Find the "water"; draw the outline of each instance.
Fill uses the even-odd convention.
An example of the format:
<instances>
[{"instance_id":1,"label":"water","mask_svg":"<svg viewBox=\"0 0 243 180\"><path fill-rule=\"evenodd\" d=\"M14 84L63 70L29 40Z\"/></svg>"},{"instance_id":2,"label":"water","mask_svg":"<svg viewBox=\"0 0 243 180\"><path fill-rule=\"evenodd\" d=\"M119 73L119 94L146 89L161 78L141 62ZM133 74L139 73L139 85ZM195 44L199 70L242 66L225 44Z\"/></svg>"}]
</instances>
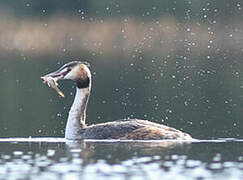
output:
<instances>
[{"instance_id":1,"label":"water","mask_svg":"<svg viewBox=\"0 0 243 180\"><path fill-rule=\"evenodd\" d=\"M98 3L92 0L87 0L71 2L54 0L51 2L47 0L26 2L25 0L20 0L15 2L5 1L0 1L0 128L0 137L57 136L63 136L67 117L75 92L74 83L68 82L60 82L60 88L66 95L64 99L59 99L55 92L42 83L39 76L53 71L71 60L88 61L91 65L91 69L93 77L92 90L87 111L87 124L101 123L126 118L135 118L146 119L174 127L189 133L194 137L203 139L225 137L242 138L243 94L243 67L242 58L243 54L242 25L243 12L241 2L217 0L213 3L202 0L195 1L183 0L165 0L161 1L155 0L148 1L144 0L122 1L102 0Z\"/></svg>"},{"instance_id":2,"label":"water","mask_svg":"<svg viewBox=\"0 0 243 180\"><path fill-rule=\"evenodd\" d=\"M193 142L169 141L141 141L95 140L89 140L78 142L67 141L62 138L22 138L12 139L0 139L0 147L1 151L0 158L0 179L96 179L154 179L152 180L167 179L243 179L243 156L242 152L243 148L243 140L239 139L230 139L208 140Z\"/></svg>"}]
</instances>

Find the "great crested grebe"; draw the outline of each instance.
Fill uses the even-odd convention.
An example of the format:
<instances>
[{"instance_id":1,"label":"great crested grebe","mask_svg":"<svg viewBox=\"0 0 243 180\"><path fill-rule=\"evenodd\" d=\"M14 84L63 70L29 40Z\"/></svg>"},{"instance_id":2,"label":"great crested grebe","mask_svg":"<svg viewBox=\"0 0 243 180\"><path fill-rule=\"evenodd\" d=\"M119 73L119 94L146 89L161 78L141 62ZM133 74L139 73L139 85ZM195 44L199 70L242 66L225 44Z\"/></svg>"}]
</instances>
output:
<instances>
[{"instance_id":1,"label":"great crested grebe","mask_svg":"<svg viewBox=\"0 0 243 180\"><path fill-rule=\"evenodd\" d=\"M87 126L85 122L86 116L86 109L91 89L91 73L87 63L77 61L73 61L68 63L64 65L58 70L54 72L41 77L44 80L49 77L57 81L65 79L69 79L76 82L76 93L75 98L70 110L66 126L65 134L65 138L74 140L91 139L115 139L138 140L159 140L164 139L187 140L193 140L193 138L188 134L174 128L144 120L134 119L126 119L118 120L111 122L103 123Z\"/></svg>"}]
</instances>

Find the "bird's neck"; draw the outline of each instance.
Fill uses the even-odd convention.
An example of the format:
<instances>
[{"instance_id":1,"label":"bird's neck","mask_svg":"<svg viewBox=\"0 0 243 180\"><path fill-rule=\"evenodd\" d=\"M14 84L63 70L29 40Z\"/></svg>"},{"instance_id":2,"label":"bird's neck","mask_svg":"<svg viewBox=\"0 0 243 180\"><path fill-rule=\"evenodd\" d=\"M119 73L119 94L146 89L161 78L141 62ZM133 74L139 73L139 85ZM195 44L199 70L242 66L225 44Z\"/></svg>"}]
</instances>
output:
<instances>
[{"instance_id":1,"label":"bird's neck","mask_svg":"<svg viewBox=\"0 0 243 180\"><path fill-rule=\"evenodd\" d=\"M69 114L66 126L65 134L65 138L70 139L77 139L80 135L80 131L81 129L86 127L85 121L86 117L86 109L90 93L90 87L86 87L88 88L76 88L76 93L74 101L69 112Z\"/></svg>"}]
</instances>

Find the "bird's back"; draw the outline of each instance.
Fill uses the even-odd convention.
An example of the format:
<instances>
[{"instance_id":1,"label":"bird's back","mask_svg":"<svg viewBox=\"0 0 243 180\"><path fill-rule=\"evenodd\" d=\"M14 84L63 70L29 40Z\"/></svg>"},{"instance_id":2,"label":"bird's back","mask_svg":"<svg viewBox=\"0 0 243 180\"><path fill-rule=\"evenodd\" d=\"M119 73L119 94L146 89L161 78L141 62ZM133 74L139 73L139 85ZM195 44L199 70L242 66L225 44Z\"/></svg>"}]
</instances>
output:
<instances>
[{"instance_id":1,"label":"bird's back","mask_svg":"<svg viewBox=\"0 0 243 180\"><path fill-rule=\"evenodd\" d=\"M129 119L125 120L119 120L111 122L98 124L89 126L87 128L83 129L80 130L80 139L111 139L142 140L158 140L167 139L188 140L192 140L192 138L189 134L185 133L173 128L155 123L145 120L132 119Z\"/></svg>"}]
</instances>

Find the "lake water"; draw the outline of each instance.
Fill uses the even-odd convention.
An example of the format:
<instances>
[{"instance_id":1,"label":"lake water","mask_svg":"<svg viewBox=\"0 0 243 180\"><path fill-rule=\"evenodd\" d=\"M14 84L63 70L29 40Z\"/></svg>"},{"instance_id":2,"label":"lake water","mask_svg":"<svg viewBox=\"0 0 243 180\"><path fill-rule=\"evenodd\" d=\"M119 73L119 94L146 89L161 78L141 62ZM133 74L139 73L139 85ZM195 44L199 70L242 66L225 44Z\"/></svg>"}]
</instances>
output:
<instances>
[{"instance_id":1,"label":"lake water","mask_svg":"<svg viewBox=\"0 0 243 180\"><path fill-rule=\"evenodd\" d=\"M93 0L86 0L73 2L54 0L30 1L20 0L13 3L6 1L0 1L0 131L0 137L57 136L61 138L64 134L64 130L68 113L75 94L75 84L71 82L59 82L60 88L65 93L65 98L59 98L55 92L42 83L39 76L55 70L64 64L73 60L87 61L91 64L92 80L92 89L87 111L87 124L101 123L126 118L134 118L145 119L177 128L186 132L199 139L207 139L224 137L243 138L243 113L242 109L243 105L243 38L243 11L241 1L216 0L212 3L201 0L196 1L182 0L153 0L149 1L145 0L122 1L102 0L98 3Z\"/></svg>"},{"instance_id":2,"label":"lake water","mask_svg":"<svg viewBox=\"0 0 243 180\"><path fill-rule=\"evenodd\" d=\"M89 140L78 142L67 141L62 138L8 138L4 139L0 139L0 179L9 179L13 180L28 179L96 179L126 179L130 180L147 179L155 180L164 179L220 179L243 179L243 140L237 139L229 139L207 140L195 142L169 141L127 141L109 140L103 141Z\"/></svg>"}]
</instances>

